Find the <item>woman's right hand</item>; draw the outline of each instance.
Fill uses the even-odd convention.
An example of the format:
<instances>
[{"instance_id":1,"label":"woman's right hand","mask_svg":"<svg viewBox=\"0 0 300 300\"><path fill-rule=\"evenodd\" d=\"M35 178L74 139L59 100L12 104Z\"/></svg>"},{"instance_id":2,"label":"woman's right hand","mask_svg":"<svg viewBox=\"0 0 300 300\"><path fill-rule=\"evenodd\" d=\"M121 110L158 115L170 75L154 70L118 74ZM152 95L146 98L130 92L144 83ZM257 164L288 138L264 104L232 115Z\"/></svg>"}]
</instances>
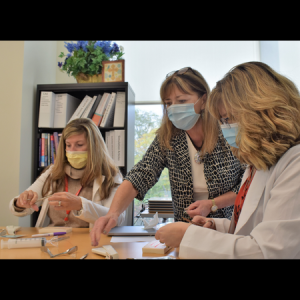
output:
<instances>
[{"instance_id":1,"label":"woman's right hand","mask_svg":"<svg viewBox=\"0 0 300 300\"><path fill-rule=\"evenodd\" d=\"M37 211L39 210L38 206L35 204L38 199L38 197L37 193L31 190L27 190L29 191L24 191L24 192L20 194L16 202L16 206L22 208L31 208Z\"/></svg>"},{"instance_id":2,"label":"woman's right hand","mask_svg":"<svg viewBox=\"0 0 300 300\"><path fill-rule=\"evenodd\" d=\"M119 215L115 213L108 213L108 214L104 216L97 219L90 233L91 243L92 246L97 246L100 239L102 233L107 234L111 229L117 225Z\"/></svg>"},{"instance_id":3,"label":"woman's right hand","mask_svg":"<svg viewBox=\"0 0 300 300\"><path fill-rule=\"evenodd\" d=\"M203 227L208 228L215 230L216 230L216 226L214 220L212 218L208 218L201 216L196 216L191 220L194 222L202 225Z\"/></svg>"}]
</instances>

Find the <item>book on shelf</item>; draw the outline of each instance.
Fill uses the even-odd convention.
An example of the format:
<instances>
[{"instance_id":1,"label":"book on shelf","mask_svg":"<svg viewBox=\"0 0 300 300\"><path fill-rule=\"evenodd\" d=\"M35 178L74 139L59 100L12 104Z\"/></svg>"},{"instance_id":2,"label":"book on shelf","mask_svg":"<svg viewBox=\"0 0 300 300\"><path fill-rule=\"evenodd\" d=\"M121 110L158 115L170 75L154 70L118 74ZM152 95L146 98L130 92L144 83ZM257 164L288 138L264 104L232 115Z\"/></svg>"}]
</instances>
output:
<instances>
[{"instance_id":1,"label":"book on shelf","mask_svg":"<svg viewBox=\"0 0 300 300\"><path fill-rule=\"evenodd\" d=\"M58 133L58 144L59 144L62 134L63 133Z\"/></svg>"},{"instance_id":2,"label":"book on shelf","mask_svg":"<svg viewBox=\"0 0 300 300\"><path fill-rule=\"evenodd\" d=\"M114 160L117 166L124 167L125 165L125 155L124 150L125 152L125 146L124 142L125 138L125 130L114 130L114 150L113 148L114 154Z\"/></svg>"},{"instance_id":3,"label":"book on shelf","mask_svg":"<svg viewBox=\"0 0 300 300\"><path fill-rule=\"evenodd\" d=\"M42 91L40 96L40 100L39 115L38 127L41 127L52 128L54 124L55 107L56 95L52 92Z\"/></svg>"},{"instance_id":4,"label":"book on shelf","mask_svg":"<svg viewBox=\"0 0 300 300\"><path fill-rule=\"evenodd\" d=\"M56 157L56 155L54 143L54 136L52 133L50 137L51 143L51 162L53 165Z\"/></svg>"},{"instance_id":5,"label":"book on shelf","mask_svg":"<svg viewBox=\"0 0 300 300\"><path fill-rule=\"evenodd\" d=\"M94 114L97 104L97 100L99 104L98 97L96 96L95 95L89 103L81 117L82 118L91 118Z\"/></svg>"},{"instance_id":6,"label":"book on shelf","mask_svg":"<svg viewBox=\"0 0 300 300\"><path fill-rule=\"evenodd\" d=\"M56 94L55 107L54 119L54 123L53 127L56 128L63 128L67 125L68 121L72 116L76 110L79 105L81 100L66 93L62 93L64 94Z\"/></svg>"},{"instance_id":7,"label":"book on shelf","mask_svg":"<svg viewBox=\"0 0 300 300\"><path fill-rule=\"evenodd\" d=\"M104 128L105 127L113 127L114 112L116 100L116 93L112 92L108 103L102 120L100 124L100 127Z\"/></svg>"},{"instance_id":8,"label":"book on shelf","mask_svg":"<svg viewBox=\"0 0 300 300\"><path fill-rule=\"evenodd\" d=\"M43 133L41 134L41 138L39 138L39 167L45 167L51 165L49 164L54 164L56 157L57 150L56 149L55 142L58 138L58 134L57 132L53 132L53 134L47 133Z\"/></svg>"},{"instance_id":9,"label":"book on shelf","mask_svg":"<svg viewBox=\"0 0 300 300\"><path fill-rule=\"evenodd\" d=\"M106 132L105 133L105 142L108 149L108 151L111 157L114 161L116 165L120 167L124 167L125 165L125 146L124 142L125 136L125 130L111 130Z\"/></svg>"},{"instance_id":10,"label":"book on shelf","mask_svg":"<svg viewBox=\"0 0 300 300\"><path fill-rule=\"evenodd\" d=\"M46 133L44 133L44 166L47 166L48 164L48 134Z\"/></svg>"},{"instance_id":11,"label":"book on shelf","mask_svg":"<svg viewBox=\"0 0 300 300\"><path fill-rule=\"evenodd\" d=\"M39 151L38 149L39 162L38 166L41 167L41 146L42 138L39 138Z\"/></svg>"},{"instance_id":12,"label":"book on shelf","mask_svg":"<svg viewBox=\"0 0 300 300\"><path fill-rule=\"evenodd\" d=\"M116 99L114 115L113 127L124 127L125 123L125 92L117 92Z\"/></svg>"},{"instance_id":13,"label":"book on shelf","mask_svg":"<svg viewBox=\"0 0 300 300\"><path fill-rule=\"evenodd\" d=\"M100 124L103 118L103 115L105 111L107 104L108 101L106 101L110 98L110 94L108 93L104 93L92 118L92 121L99 127Z\"/></svg>"},{"instance_id":14,"label":"book on shelf","mask_svg":"<svg viewBox=\"0 0 300 300\"><path fill-rule=\"evenodd\" d=\"M82 100L69 120L68 123L77 118L80 118L89 104L92 99L92 98L87 95L86 95L83 100Z\"/></svg>"},{"instance_id":15,"label":"book on shelf","mask_svg":"<svg viewBox=\"0 0 300 300\"><path fill-rule=\"evenodd\" d=\"M57 153L58 149L58 143L59 145L58 136L58 132L53 132L54 142L55 153Z\"/></svg>"}]
</instances>

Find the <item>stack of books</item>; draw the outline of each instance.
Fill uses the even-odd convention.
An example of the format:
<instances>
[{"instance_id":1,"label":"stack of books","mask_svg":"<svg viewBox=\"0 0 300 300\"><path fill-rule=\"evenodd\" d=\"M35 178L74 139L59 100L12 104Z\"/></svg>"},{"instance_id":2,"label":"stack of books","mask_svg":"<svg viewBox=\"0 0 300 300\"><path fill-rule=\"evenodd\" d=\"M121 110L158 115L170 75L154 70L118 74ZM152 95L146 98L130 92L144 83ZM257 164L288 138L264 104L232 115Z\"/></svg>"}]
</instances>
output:
<instances>
[{"instance_id":1,"label":"stack of books","mask_svg":"<svg viewBox=\"0 0 300 300\"><path fill-rule=\"evenodd\" d=\"M156 197L148 199L148 207L149 213L157 213L155 212L162 213L173 213L172 199L171 198L159 197Z\"/></svg>"}]
</instances>

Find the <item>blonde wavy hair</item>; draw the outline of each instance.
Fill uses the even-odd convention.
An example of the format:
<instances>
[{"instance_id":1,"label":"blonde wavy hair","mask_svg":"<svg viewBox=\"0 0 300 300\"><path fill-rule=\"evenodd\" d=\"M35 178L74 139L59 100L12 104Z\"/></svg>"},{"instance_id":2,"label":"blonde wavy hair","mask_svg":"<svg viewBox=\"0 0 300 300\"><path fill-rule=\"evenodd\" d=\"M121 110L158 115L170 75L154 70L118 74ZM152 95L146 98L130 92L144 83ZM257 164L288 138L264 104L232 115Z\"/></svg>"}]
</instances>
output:
<instances>
[{"instance_id":1,"label":"blonde wavy hair","mask_svg":"<svg viewBox=\"0 0 300 300\"><path fill-rule=\"evenodd\" d=\"M298 89L293 82L284 76L279 74L267 65L260 62L248 62L236 66L227 73L222 80L218 81L215 88L213 89L207 104L207 108L216 119L220 119L220 115L219 111L220 105L224 105L227 113L227 116L239 124L239 129L236 140L237 148L232 148L233 154L243 163L254 166L257 170L266 170L275 164L286 151L291 147L300 143L300 97Z\"/></svg>"},{"instance_id":2,"label":"blonde wavy hair","mask_svg":"<svg viewBox=\"0 0 300 300\"><path fill-rule=\"evenodd\" d=\"M65 172L65 167L68 163L65 150L66 146L65 140L72 136L84 133L86 137L88 146L88 154L87 163L82 177L80 181L83 187L91 185L95 179L98 181L100 188L100 195L103 200L108 197L112 188L117 185L114 181L114 177L119 173L119 169L115 164L108 152L108 149L98 128L91 119L85 118L80 118L74 120L67 124L62 133L62 135L59 143L55 161L52 171L51 176L48 177L43 188L43 196L46 195L50 188L51 180L52 182L52 188L54 193L60 185L64 182ZM102 176L106 177L102 184Z\"/></svg>"},{"instance_id":3,"label":"blonde wavy hair","mask_svg":"<svg viewBox=\"0 0 300 300\"><path fill-rule=\"evenodd\" d=\"M196 70L190 68L187 72L181 75L175 72L172 76L167 77L163 82L160 89L160 95L163 106L163 116L160 128L156 132L158 135L158 139L162 149L166 149L173 150L170 144L171 139L177 135L181 129L177 129L169 119L167 112L167 108L165 101L176 86L182 93L189 94L196 93L199 98L206 94L208 99L210 92L210 88L203 76ZM203 131L205 136L201 152L203 154L212 152L217 142L219 131L218 121L211 116L207 109L201 112Z\"/></svg>"}]
</instances>

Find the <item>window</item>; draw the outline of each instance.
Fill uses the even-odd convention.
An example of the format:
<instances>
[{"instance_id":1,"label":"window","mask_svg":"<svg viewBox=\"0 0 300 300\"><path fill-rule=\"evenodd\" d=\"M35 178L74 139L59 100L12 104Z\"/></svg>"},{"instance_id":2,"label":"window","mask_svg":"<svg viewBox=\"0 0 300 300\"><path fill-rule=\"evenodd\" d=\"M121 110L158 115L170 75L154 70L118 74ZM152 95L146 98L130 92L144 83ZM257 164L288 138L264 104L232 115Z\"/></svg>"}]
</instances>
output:
<instances>
[{"instance_id":1,"label":"window","mask_svg":"<svg viewBox=\"0 0 300 300\"><path fill-rule=\"evenodd\" d=\"M162 105L158 104L154 104L152 105L136 105L135 108L135 164L141 160L144 154L153 140L156 134L156 130L159 128L162 117ZM139 216L143 205L147 208L147 200L152 197L171 197L170 187L169 180L168 169L165 168L162 173L158 182L149 190L145 196L143 201L135 199L134 202L134 225L143 225L143 223ZM167 220L162 220L162 218L158 218L160 223ZM170 217L169 221L174 221ZM149 218L144 218L147 220Z\"/></svg>"}]
</instances>

